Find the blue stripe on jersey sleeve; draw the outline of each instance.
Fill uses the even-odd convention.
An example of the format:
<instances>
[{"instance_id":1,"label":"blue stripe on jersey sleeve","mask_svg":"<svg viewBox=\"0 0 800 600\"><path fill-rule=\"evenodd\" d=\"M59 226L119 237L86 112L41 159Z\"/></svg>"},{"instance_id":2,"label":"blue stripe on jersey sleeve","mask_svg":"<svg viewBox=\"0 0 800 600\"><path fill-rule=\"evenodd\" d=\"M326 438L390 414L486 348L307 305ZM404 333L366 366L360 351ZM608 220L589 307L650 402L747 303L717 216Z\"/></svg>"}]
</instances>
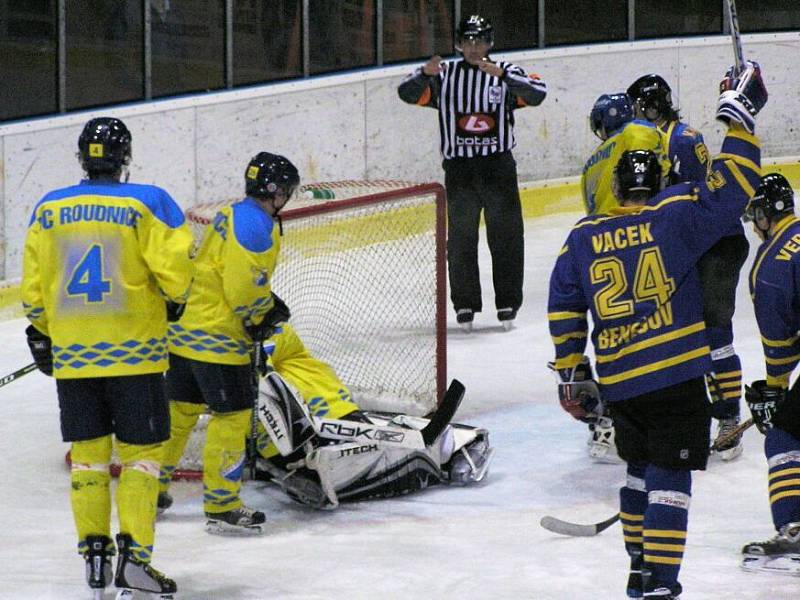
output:
<instances>
[{"instance_id":1,"label":"blue stripe on jersey sleeve","mask_svg":"<svg viewBox=\"0 0 800 600\"><path fill-rule=\"evenodd\" d=\"M257 203L253 198L246 198L232 206L234 235L239 244L247 250L253 252L264 252L272 248L272 233L274 226L274 221Z\"/></svg>"},{"instance_id":2,"label":"blue stripe on jersey sleeve","mask_svg":"<svg viewBox=\"0 0 800 600\"><path fill-rule=\"evenodd\" d=\"M33 211L29 225L33 223L36 212L41 205L48 202L71 198L77 198L81 196L94 195L126 198L134 198L142 202L153 215L169 227L173 228L180 227L185 221L185 217L181 209L170 195L164 190L156 186L130 183L96 182L89 180L83 180L80 184L52 191L47 194L38 202Z\"/></svg>"}]
</instances>

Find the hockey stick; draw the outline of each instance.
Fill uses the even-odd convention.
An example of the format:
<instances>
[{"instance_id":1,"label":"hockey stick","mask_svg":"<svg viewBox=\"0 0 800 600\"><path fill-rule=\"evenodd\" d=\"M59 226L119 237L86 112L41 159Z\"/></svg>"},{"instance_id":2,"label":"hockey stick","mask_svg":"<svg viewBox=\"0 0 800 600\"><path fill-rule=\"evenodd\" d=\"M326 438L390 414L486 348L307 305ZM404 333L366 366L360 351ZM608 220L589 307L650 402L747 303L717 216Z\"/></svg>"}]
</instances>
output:
<instances>
[{"instance_id":1,"label":"hockey stick","mask_svg":"<svg viewBox=\"0 0 800 600\"><path fill-rule=\"evenodd\" d=\"M259 383L261 371L263 368L262 344L263 340L258 339L253 341L253 345L251 351L251 382L253 397L253 403L250 421L250 435L248 439L248 466L251 480L255 480L258 450L257 437L257 431L258 419L257 415L259 392Z\"/></svg>"},{"instance_id":2,"label":"hockey stick","mask_svg":"<svg viewBox=\"0 0 800 600\"><path fill-rule=\"evenodd\" d=\"M0 388L12 382L20 377L37 369L36 363L34 362L10 374L0 378Z\"/></svg>"},{"instance_id":3,"label":"hockey stick","mask_svg":"<svg viewBox=\"0 0 800 600\"><path fill-rule=\"evenodd\" d=\"M727 0L727 4L730 32L733 44L735 63L734 76L738 76L745 69L745 62L742 45L737 12L735 4L735 0Z\"/></svg>"},{"instance_id":4,"label":"hockey stick","mask_svg":"<svg viewBox=\"0 0 800 600\"><path fill-rule=\"evenodd\" d=\"M711 446L710 449L711 452L718 452L721 447L723 447L754 424L753 418L751 417L737 426L737 427L724 436L717 438Z\"/></svg>"},{"instance_id":5,"label":"hockey stick","mask_svg":"<svg viewBox=\"0 0 800 600\"><path fill-rule=\"evenodd\" d=\"M540 521L541 526L551 532L563 535L577 537L590 537L598 534L611 526L620 519L619 512L611 517L598 523L587 525L578 524L569 522L550 516L543 517Z\"/></svg>"}]
</instances>

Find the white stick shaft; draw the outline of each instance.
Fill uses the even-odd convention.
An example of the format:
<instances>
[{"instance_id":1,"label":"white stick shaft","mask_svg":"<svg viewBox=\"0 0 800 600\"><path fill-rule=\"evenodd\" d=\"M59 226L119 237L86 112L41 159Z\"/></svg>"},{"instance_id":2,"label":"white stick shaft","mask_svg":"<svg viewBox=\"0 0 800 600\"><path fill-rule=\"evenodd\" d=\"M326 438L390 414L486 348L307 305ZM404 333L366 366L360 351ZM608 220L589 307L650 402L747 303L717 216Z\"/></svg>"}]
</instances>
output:
<instances>
[{"instance_id":1,"label":"white stick shaft","mask_svg":"<svg viewBox=\"0 0 800 600\"><path fill-rule=\"evenodd\" d=\"M729 19L730 31L733 45L735 62L735 75L741 74L745 67L745 62L741 40L741 35L739 29L738 16L735 4L735 0L727 0L728 15Z\"/></svg>"}]
</instances>

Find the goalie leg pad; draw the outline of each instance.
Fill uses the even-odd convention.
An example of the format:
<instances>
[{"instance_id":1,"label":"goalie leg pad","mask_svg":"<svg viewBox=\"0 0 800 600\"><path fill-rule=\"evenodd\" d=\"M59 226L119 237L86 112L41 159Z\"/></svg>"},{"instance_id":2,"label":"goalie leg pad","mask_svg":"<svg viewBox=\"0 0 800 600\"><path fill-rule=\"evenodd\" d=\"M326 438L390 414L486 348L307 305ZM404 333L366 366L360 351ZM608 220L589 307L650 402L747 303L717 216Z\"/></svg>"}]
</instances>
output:
<instances>
[{"instance_id":1,"label":"goalie leg pad","mask_svg":"<svg viewBox=\"0 0 800 600\"><path fill-rule=\"evenodd\" d=\"M317 434L307 406L301 397L275 372L270 372L264 379L265 385L260 389L258 401L257 414L259 420L282 456L287 456L315 437Z\"/></svg>"},{"instance_id":2,"label":"goalie leg pad","mask_svg":"<svg viewBox=\"0 0 800 600\"><path fill-rule=\"evenodd\" d=\"M365 499L394 497L422 489L445 481L445 476L438 464L428 451L394 446L387 446L378 442L366 443L350 442L325 446L313 450L306 459L306 466L317 473L323 490L329 499L357 501Z\"/></svg>"}]
</instances>

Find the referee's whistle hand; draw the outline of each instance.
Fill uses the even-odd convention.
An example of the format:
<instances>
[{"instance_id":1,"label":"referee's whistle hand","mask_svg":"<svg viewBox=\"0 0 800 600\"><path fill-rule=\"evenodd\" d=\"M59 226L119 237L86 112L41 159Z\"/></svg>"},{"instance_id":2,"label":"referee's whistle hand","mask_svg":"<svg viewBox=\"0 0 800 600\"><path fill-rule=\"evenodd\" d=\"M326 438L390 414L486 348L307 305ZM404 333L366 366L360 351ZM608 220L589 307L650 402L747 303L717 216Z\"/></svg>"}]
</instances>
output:
<instances>
[{"instance_id":1,"label":"referee's whistle hand","mask_svg":"<svg viewBox=\"0 0 800 600\"><path fill-rule=\"evenodd\" d=\"M503 69L489 59L484 58L481 62L477 63L478 69L491 76L502 77L503 73Z\"/></svg>"},{"instance_id":2,"label":"referee's whistle hand","mask_svg":"<svg viewBox=\"0 0 800 600\"><path fill-rule=\"evenodd\" d=\"M438 74L440 70L440 64L442 60L442 57L438 55L434 55L427 61L423 67L423 73L428 76L433 76Z\"/></svg>"}]
</instances>

